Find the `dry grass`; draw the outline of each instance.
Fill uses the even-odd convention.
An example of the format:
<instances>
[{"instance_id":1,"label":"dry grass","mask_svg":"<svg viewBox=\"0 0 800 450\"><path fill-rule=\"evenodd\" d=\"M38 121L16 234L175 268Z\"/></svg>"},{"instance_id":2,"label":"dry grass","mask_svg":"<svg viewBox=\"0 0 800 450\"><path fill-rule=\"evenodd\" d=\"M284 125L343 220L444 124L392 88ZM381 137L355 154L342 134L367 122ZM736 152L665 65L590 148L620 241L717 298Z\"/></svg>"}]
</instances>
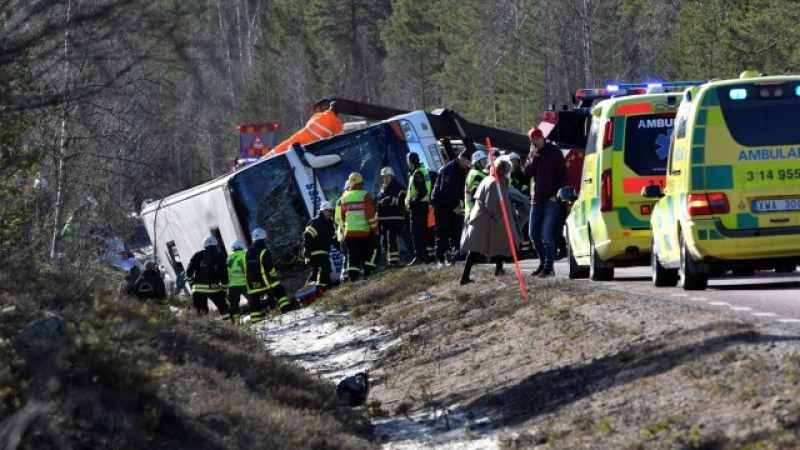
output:
<instances>
[{"instance_id":1,"label":"dry grass","mask_svg":"<svg viewBox=\"0 0 800 450\"><path fill-rule=\"evenodd\" d=\"M346 448L361 449L374 446L362 436L369 436L369 424L350 409L336 404L333 386L269 355L258 340L241 329L216 320L200 319L185 310L178 317L168 309L114 296L94 281L64 277L6 260L0 266L0 440L20 449L80 448L205 449L267 448L304 449ZM53 324L57 332L48 334L38 327L45 323Z\"/></svg>"}]
</instances>

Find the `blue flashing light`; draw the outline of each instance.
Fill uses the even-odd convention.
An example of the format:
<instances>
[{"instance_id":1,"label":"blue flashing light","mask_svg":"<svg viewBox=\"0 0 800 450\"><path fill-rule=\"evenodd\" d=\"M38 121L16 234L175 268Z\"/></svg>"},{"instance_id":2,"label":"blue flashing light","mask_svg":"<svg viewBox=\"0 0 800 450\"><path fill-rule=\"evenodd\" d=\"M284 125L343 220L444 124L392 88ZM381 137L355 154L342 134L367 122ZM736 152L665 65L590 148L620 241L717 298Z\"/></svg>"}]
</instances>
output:
<instances>
[{"instance_id":1,"label":"blue flashing light","mask_svg":"<svg viewBox=\"0 0 800 450\"><path fill-rule=\"evenodd\" d=\"M795 89L795 95L798 97L800 97L800 86L796 86Z\"/></svg>"},{"instance_id":2,"label":"blue flashing light","mask_svg":"<svg viewBox=\"0 0 800 450\"><path fill-rule=\"evenodd\" d=\"M743 88L737 88L735 89L731 89L729 92L729 98L732 100L745 100L747 97L747 90ZM797 89L796 87L796 94L798 94L798 90L800 87L799 85Z\"/></svg>"},{"instance_id":3,"label":"blue flashing light","mask_svg":"<svg viewBox=\"0 0 800 450\"><path fill-rule=\"evenodd\" d=\"M652 87L675 88L682 88L703 85L708 81L702 80L695 80L693 81L660 82L638 83L633 83L619 84L615 85L617 89L621 89L642 88L646 89Z\"/></svg>"},{"instance_id":4,"label":"blue flashing light","mask_svg":"<svg viewBox=\"0 0 800 450\"><path fill-rule=\"evenodd\" d=\"M616 85L610 84L606 86L606 90L609 91L619 91L620 89L620 85Z\"/></svg>"}]
</instances>

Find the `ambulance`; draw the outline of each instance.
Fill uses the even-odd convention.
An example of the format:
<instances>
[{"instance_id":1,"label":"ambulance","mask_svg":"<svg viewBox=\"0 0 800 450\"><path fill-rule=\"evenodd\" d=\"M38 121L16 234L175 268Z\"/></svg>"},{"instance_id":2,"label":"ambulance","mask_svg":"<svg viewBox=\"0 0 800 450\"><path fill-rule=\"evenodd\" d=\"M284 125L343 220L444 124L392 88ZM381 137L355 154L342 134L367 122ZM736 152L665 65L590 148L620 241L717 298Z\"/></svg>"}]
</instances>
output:
<instances>
[{"instance_id":1,"label":"ambulance","mask_svg":"<svg viewBox=\"0 0 800 450\"><path fill-rule=\"evenodd\" d=\"M679 283L686 290L702 290L707 287L709 276L722 274L730 270L737 274L750 274L757 270L793 271L800 262L800 129L796 118L800 117L800 76L763 76L747 70L737 79L714 81L685 90L675 121L675 130L666 170L666 182L644 187L643 195L649 199L657 199L650 221L652 229L651 256L652 276L655 286L673 286Z\"/></svg>"},{"instance_id":2,"label":"ambulance","mask_svg":"<svg viewBox=\"0 0 800 450\"><path fill-rule=\"evenodd\" d=\"M599 102L591 111L592 118L586 146L579 192L572 186L564 187L558 197L572 206L566 221L569 278L589 278L594 281L608 281L613 279L615 268L649 264L650 240L650 214L654 199L642 197L641 190L646 185L664 185L666 172L666 164L675 115L682 98L681 93L668 91L702 83L696 81L652 84L632 84L609 86L606 91L617 92L618 96Z\"/></svg>"}]
</instances>

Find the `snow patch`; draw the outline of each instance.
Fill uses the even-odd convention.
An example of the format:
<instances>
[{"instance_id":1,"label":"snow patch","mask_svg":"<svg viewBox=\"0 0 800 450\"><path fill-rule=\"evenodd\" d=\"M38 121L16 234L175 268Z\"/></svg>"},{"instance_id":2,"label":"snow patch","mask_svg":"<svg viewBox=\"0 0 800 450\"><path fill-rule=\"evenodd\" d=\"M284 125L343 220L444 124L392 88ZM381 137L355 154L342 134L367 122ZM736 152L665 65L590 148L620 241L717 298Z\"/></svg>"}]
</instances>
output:
<instances>
[{"instance_id":1,"label":"snow patch","mask_svg":"<svg viewBox=\"0 0 800 450\"><path fill-rule=\"evenodd\" d=\"M361 328L349 324L349 317L347 313L320 311L314 305L266 320L253 326L258 336L273 354L282 356L318 376L337 382L346 376L370 370L382 352L399 343L400 339L394 339L390 330L377 326ZM496 449L500 447L493 433L492 421L484 415L464 414L454 404L451 411L446 412L428 409L405 416L374 419L375 433L383 439L383 450L416 450L429 449L452 450L475 450Z\"/></svg>"}]
</instances>

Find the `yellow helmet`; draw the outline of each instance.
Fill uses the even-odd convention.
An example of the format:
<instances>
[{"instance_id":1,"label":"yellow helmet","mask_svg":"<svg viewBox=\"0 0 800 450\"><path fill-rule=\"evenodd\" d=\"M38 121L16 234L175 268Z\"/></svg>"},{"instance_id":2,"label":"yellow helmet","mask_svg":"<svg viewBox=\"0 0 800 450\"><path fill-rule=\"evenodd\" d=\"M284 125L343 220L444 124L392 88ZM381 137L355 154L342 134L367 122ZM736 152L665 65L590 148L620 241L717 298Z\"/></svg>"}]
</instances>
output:
<instances>
[{"instance_id":1,"label":"yellow helmet","mask_svg":"<svg viewBox=\"0 0 800 450\"><path fill-rule=\"evenodd\" d=\"M741 79L752 78L756 78L761 76L761 75L758 71L752 70L746 70L742 72L741 73L739 77Z\"/></svg>"},{"instance_id":2,"label":"yellow helmet","mask_svg":"<svg viewBox=\"0 0 800 450\"><path fill-rule=\"evenodd\" d=\"M354 172L350 174L348 178L348 182L351 187L357 184L362 184L363 182L363 177L360 173L356 172Z\"/></svg>"}]
</instances>

